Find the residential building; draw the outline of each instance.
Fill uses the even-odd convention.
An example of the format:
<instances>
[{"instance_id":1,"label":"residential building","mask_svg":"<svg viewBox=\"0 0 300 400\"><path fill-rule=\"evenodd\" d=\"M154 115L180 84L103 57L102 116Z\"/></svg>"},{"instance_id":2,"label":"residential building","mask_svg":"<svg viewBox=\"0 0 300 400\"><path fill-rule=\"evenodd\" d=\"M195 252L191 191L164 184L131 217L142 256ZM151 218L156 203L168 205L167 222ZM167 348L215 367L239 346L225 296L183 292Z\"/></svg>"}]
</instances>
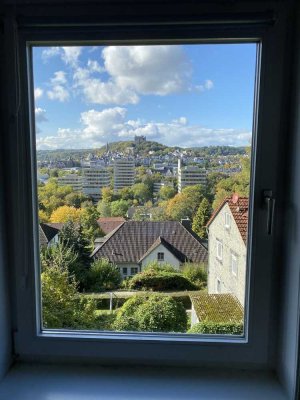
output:
<instances>
[{"instance_id":1,"label":"residential building","mask_svg":"<svg viewBox=\"0 0 300 400\"><path fill-rule=\"evenodd\" d=\"M208 234L208 294L223 293L230 293L236 296L242 305L244 305L246 277L247 230L248 228L248 198L239 196L235 194L230 198L226 198L213 214L207 224Z\"/></svg>"},{"instance_id":2,"label":"residential building","mask_svg":"<svg viewBox=\"0 0 300 400\"><path fill-rule=\"evenodd\" d=\"M40 223L39 226L39 244L40 248L43 247L50 247L58 243L60 229L57 229L57 228L45 223Z\"/></svg>"},{"instance_id":3,"label":"residential building","mask_svg":"<svg viewBox=\"0 0 300 400\"><path fill-rule=\"evenodd\" d=\"M201 185L206 186L207 177L207 173L205 168L201 168L198 166L191 165L183 166L182 161L181 159L178 159L178 192L180 193L184 187L189 186L201 184Z\"/></svg>"},{"instance_id":4,"label":"residential building","mask_svg":"<svg viewBox=\"0 0 300 400\"><path fill-rule=\"evenodd\" d=\"M114 160L114 190L115 192L125 187L129 187L133 185L134 184L135 170L135 164L133 159L127 158L118 158Z\"/></svg>"},{"instance_id":5,"label":"residential building","mask_svg":"<svg viewBox=\"0 0 300 400\"><path fill-rule=\"evenodd\" d=\"M67 174L69 175L62 176L58 178L58 185L61 186L65 186L67 185L72 187L73 191L77 192L81 192L82 190L82 184L83 180L81 175L73 174Z\"/></svg>"},{"instance_id":6,"label":"residential building","mask_svg":"<svg viewBox=\"0 0 300 400\"><path fill-rule=\"evenodd\" d=\"M143 270L147 264L152 261L164 262L172 264L175 269L179 270L180 266L185 262L207 263L207 250L202 244L199 238L194 235L182 224L176 221L161 221L157 222L149 221L125 221L109 235L107 239L96 248L93 254L93 258L107 258L118 266L123 277L131 276Z\"/></svg>"},{"instance_id":7,"label":"residential building","mask_svg":"<svg viewBox=\"0 0 300 400\"><path fill-rule=\"evenodd\" d=\"M92 168L85 168L82 170L83 176L82 190L84 194L92 199L94 203L98 202L101 197L101 191L103 187L108 187L110 184L110 175L108 169L105 167L94 167Z\"/></svg>"}]
</instances>

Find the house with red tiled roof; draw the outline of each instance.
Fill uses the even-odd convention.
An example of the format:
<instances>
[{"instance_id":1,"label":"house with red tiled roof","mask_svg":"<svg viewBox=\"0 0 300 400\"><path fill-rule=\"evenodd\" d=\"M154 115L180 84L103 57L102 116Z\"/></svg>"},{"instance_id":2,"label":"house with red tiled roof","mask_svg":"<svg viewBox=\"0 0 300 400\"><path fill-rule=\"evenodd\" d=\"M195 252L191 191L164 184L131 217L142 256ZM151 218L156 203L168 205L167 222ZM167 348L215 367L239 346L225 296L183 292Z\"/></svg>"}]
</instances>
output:
<instances>
[{"instance_id":1,"label":"house with red tiled roof","mask_svg":"<svg viewBox=\"0 0 300 400\"><path fill-rule=\"evenodd\" d=\"M230 293L236 296L242 305L244 305L246 272L246 257L247 243L248 221L248 204L249 202L247 197L239 197L236 193L232 197L225 199L219 207L215 210L207 224L208 236L208 294L225 293Z\"/></svg>"}]
</instances>

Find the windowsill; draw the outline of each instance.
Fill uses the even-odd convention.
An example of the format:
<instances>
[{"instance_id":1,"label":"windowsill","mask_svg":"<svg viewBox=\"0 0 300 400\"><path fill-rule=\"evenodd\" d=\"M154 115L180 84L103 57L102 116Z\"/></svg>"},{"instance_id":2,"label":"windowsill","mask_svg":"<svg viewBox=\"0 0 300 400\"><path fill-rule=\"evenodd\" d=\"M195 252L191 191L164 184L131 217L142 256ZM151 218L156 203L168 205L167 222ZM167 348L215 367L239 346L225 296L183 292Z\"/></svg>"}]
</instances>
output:
<instances>
[{"instance_id":1,"label":"windowsill","mask_svg":"<svg viewBox=\"0 0 300 400\"><path fill-rule=\"evenodd\" d=\"M236 371L204 370L192 368L128 367L101 367L93 366L47 365L19 363L12 367L0 385L0 398L8 400L72 400L119 399L130 400L183 399L187 400L191 399L238 400L268 399L277 400L287 399L282 388L272 373L261 371Z\"/></svg>"}]
</instances>

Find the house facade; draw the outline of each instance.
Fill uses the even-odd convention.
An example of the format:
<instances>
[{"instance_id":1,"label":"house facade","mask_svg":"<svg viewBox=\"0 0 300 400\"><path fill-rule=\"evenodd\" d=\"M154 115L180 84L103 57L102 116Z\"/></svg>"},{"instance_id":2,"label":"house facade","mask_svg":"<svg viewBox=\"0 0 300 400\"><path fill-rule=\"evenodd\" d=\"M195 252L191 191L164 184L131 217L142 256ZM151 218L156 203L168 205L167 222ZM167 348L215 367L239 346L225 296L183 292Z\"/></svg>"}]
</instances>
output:
<instances>
[{"instance_id":1,"label":"house facade","mask_svg":"<svg viewBox=\"0 0 300 400\"><path fill-rule=\"evenodd\" d=\"M212 216L207 224L208 234L208 293L212 294L231 293L244 305L246 274L247 238L248 220L248 198L233 195L232 198L226 198Z\"/></svg>"},{"instance_id":2,"label":"house facade","mask_svg":"<svg viewBox=\"0 0 300 400\"><path fill-rule=\"evenodd\" d=\"M111 262L118 266L123 277L132 276L141 271L151 262L156 261L162 263L170 263L177 271L184 262L207 263L207 251L199 238L193 233L188 230L182 223L175 221L125 221L105 238L104 241L99 243L92 255L93 259L102 258L107 258Z\"/></svg>"}]
</instances>

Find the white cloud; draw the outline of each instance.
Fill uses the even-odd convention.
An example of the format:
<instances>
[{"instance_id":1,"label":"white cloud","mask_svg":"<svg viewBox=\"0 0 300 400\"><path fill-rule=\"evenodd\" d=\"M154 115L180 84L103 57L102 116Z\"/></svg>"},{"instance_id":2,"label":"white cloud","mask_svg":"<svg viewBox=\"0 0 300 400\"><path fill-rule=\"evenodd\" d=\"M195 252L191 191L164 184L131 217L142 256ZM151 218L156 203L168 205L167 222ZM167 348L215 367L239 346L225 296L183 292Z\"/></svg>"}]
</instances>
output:
<instances>
[{"instance_id":1,"label":"white cloud","mask_svg":"<svg viewBox=\"0 0 300 400\"><path fill-rule=\"evenodd\" d=\"M38 87L34 89L34 93L35 101L36 101L42 97L43 95L43 89L42 89Z\"/></svg>"},{"instance_id":2,"label":"white cloud","mask_svg":"<svg viewBox=\"0 0 300 400\"><path fill-rule=\"evenodd\" d=\"M202 85L198 85L195 87L197 91L203 92L207 90L211 90L214 86L214 84L212 80L205 80L203 84Z\"/></svg>"},{"instance_id":3,"label":"white cloud","mask_svg":"<svg viewBox=\"0 0 300 400\"><path fill-rule=\"evenodd\" d=\"M87 65L88 69L92 72L96 72L100 73L105 72L105 68L100 66L98 62L94 60L89 59Z\"/></svg>"},{"instance_id":4,"label":"white cloud","mask_svg":"<svg viewBox=\"0 0 300 400\"><path fill-rule=\"evenodd\" d=\"M74 67L76 66L80 55L81 55L82 49L82 47L78 46L69 46L67 47L62 47L62 52L61 57L62 59L65 63Z\"/></svg>"},{"instance_id":5,"label":"white cloud","mask_svg":"<svg viewBox=\"0 0 300 400\"><path fill-rule=\"evenodd\" d=\"M251 139L251 132L246 130L228 129L216 129L208 128L198 125L189 125L186 117L179 117L178 119L168 122L157 122L153 121L147 122L139 120L127 120L126 115L126 108L116 107L102 110L103 111L91 110L81 113L82 129L75 130L59 128L57 135L47 136L39 139L37 143L38 148L93 148L102 146L107 142L132 139L136 135L146 135L149 140L154 140L169 146L176 146L189 147L198 146L221 145L243 146L249 144Z\"/></svg>"},{"instance_id":6,"label":"white cloud","mask_svg":"<svg viewBox=\"0 0 300 400\"><path fill-rule=\"evenodd\" d=\"M46 114L46 110L38 107L36 108L35 109L35 119L37 123L38 121L38 123L47 121Z\"/></svg>"},{"instance_id":7,"label":"white cloud","mask_svg":"<svg viewBox=\"0 0 300 400\"><path fill-rule=\"evenodd\" d=\"M54 73L54 77L50 79L50 84L51 88L52 89L47 91L47 95L50 100L57 100L61 102L64 102L68 100L70 96L69 92L66 86L67 84L66 73L63 71L58 71Z\"/></svg>"},{"instance_id":8,"label":"white cloud","mask_svg":"<svg viewBox=\"0 0 300 400\"><path fill-rule=\"evenodd\" d=\"M147 95L145 94L165 95L182 91L187 89L188 84L192 71L191 65L186 55L182 46L158 45L160 46L109 46L105 48L102 53L106 70L120 88L133 90L140 94Z\"/></svg>"},{"instance_id":9,"label":"white cloud","mask_svg":"<svg viewBox=\"0 0 300 400\"><path fill-rule=\"evenodd\" d=\"M45 63L49 58L56 56L58 56L60 53L60 47L48 47L48 48L43 50L42 53L42 58Z\"/></svg>"}]
</instances>

